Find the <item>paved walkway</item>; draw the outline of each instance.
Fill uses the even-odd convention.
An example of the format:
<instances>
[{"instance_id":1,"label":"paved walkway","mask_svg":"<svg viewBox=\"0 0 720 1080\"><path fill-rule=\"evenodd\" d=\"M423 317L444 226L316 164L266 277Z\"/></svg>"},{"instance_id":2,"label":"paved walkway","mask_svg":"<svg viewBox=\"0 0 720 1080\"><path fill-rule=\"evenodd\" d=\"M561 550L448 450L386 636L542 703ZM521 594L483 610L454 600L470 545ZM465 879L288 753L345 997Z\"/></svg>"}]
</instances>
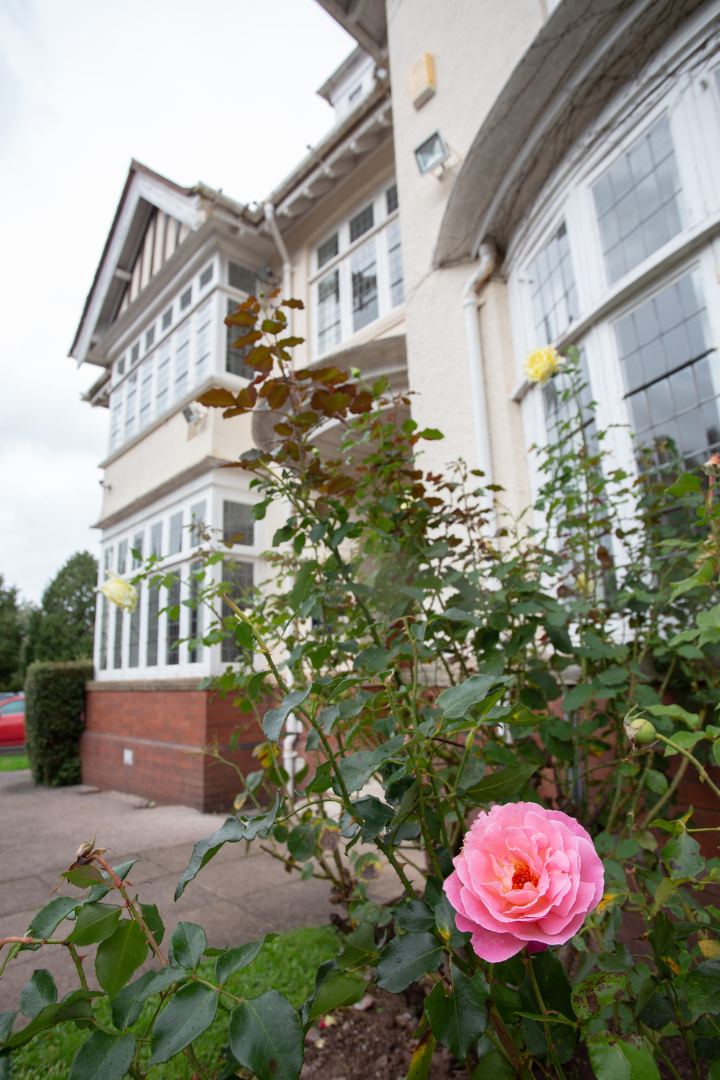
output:
<instances>
[{"instance_id":1,"label":"paved walkway","mask_svg":"<svg viewBox=\"0 0 720 1080\"><path fill-rule=\"evenodd\" d=\"M175 886L190 857L193 842L212 833L224 821L224 815L204 814L185 806L148 807L145 800L115 792L101 792L81 786L53 789L34 787L28 770L0 774L0 938L25 933L34 913L47 902L82 841L90 841L97 829L97 846L112 848L111 861L114 866L131 858L141 858L129 877L142 902L156 902L166 927L166 938L178 920L194 921L205 929L210 946L238 945L268 932L327 922L331 911L328 882L319 880L301 881L297 873L289 875L281 863L260 851L257 841L246 856L244 844L226 845L189 885L178 903L172 902ZM66 949L45 947L39 952L24 952L9 965L0 984L0 1011L17 1007L17 996L36 967L46 967L54 974L60 996L77 986L77 977ZM389 899L400 891L389 867L373 885L372 896ZM90 946L85 966L90 985L96 985L93 967L95 946ZM56 895L78 895L78 891L63 882ZM57 933L69 932L70 923L60 925Z\"/></svg>"}]
</instances>

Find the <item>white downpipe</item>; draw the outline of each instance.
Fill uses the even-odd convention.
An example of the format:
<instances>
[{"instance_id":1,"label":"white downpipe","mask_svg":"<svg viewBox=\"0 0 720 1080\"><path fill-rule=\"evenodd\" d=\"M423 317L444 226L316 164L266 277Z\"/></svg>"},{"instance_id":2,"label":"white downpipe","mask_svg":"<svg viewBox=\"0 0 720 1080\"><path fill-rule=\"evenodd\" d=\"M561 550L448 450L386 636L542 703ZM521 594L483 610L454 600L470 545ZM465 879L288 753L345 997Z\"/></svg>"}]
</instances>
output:
<instances>
[{"instance_id":1,"label":"white downpipe","mask_svg":"<svg viewBox=\"0 0 720 1080\"><path fill-rule=\"evenodd\" d=\"M283 740L283 767L288 775L287 789L288 797L292 803L295 792L295 776L297 771L296 767L298 756L295 746L298 734L304 729L293 713L289 713L285 726L286 734Z\"/></svg>"},{"instance_id":2,"label":"white downpipe","mask_svg":"<svg viewBox=\"0 0 720 1080\"><path fill-rule=\"evenodd\" d=\"M264 209L265 219L282 260L283 266L283 299L292 299L292 264L290 256L279 229L275 215L274 207L271 202L264 202ZM289 322L289 330L292 335L293 309L290 309Z\"/></svg>"},{"instance_id":3,"label":"white downpipe","mask_svg":"<svg viewBox=\"0 0 720 1080\"><path fill-rule=\"evenodd\" d=\"M463 291L462 300L466 328L476 439L478 466L484 473L484 484L493 483L492 462L489 435L487 405L478 309L479 304L478 291L489 278L496 264L497 254L494 242L483 242L480 246L478 267L466 283Z\"/></svg>"}]
</instances>

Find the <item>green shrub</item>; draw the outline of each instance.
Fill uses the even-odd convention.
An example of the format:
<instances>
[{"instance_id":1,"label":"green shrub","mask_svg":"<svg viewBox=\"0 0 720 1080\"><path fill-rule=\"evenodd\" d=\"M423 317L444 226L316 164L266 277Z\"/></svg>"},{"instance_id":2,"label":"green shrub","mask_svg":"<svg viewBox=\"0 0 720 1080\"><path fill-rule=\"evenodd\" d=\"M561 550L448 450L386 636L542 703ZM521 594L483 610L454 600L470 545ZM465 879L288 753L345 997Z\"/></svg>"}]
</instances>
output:
<instances>
[{"instance_id":1,"label":"green shrub","mask_svg":"<svg viewBox=\"0 0 720 1080\"><path fill-rule=\"evenodd\" d=\"M47 786L61 786L80 782L81 774L79 751L79 737L84 727L85 683L93 674L92 664L87 661L66 662L36 662L29 667L25 685L26 710L25 714L26 744L34 781Z\"/></svg>"}]
</instances>

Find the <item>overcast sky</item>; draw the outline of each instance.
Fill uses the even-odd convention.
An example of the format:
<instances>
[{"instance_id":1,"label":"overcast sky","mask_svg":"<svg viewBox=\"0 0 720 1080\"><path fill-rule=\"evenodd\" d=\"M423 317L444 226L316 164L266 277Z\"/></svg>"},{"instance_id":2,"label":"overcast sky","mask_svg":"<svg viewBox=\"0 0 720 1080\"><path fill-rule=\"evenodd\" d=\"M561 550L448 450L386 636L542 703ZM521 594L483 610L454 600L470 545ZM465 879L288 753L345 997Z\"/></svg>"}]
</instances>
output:
<instances>
[{"instance_id":1,"label":"overcast sky","mask_svg":"<svg viewBox=\"0 0 720 1080\"><path fill-rule=\"evenodd\" d=\"M265 197L332 125L332 111L314 91L355 46L353 40L312 0L123 0L0 0L0 409L0 574L27 599L38 601L44 587L71 553L85 548L97 555L99 534L90 528L100 511L99 462L106 452L109 412L80 402L80 395L97 377L98 369L86 365L78 370L67 354L133 157L187 187L200 180L243 202Z\"/></svg>"}]
</instances>

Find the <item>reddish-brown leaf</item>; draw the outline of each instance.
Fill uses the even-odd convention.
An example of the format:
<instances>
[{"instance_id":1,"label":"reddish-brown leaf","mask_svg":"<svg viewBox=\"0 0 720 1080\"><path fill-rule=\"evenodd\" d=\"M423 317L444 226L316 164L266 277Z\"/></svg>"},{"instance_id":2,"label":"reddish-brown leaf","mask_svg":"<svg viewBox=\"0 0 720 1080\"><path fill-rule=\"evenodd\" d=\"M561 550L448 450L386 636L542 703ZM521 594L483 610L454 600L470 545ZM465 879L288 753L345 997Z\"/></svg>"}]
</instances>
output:
<instances>
[{"instance_id":1,"label":"reddish-brown leaf","mask_svg":"<svg viewBox=\"0 0 720 1080\"><path fill-rule=\"evenodd\" d=\"M314 381L326 384L335 384L344 382L347 378L347 373L339 371L338 367L330 366L325 368L315 369L311 371L311 376Z\"/></svg>"},{"instance_id":2,"label":"reddish-brown leaf","mask_svg":"<svg viewBox=\"0 0 720 1080\"><path fill-rule=\"evenodd\" d=\"M328 485L326 491L328 495L338 494L345 491L353 486L353 482L349 477L341 476L333 479Z\"/></svg>"},{"instance_id":3,"label":"reddish-brown leaf","mask_svg":"<svg viewBox=\"0 0 720 1080\"><path fill-rule=\"evenodd\" d=\"M240 391L237 396L237 404L239 408L249 409L253 408L257 400L257 390L255 386L251 384Z\"/></svg>"},{"instance_id":4,"label":"reddish-brown leaf","mask_svg":"<svg viewBox=\"0 0 720 1080\"><path fill-rule=\"evenodd\" d=\"M284 338L278 341L278 347L289 349L301 344L304 343L305 339L301 337L291 336L290 337Z\"/></svg>"},{"instance_id":5,"label":"reddish-brown leaf","mask_svg":"<svg viewBox=\"0 0 720 1080\"><path fill-rule=\"evenodd\" d=\"M312 425L318 422L318 413L311 411L305 411L295 416L295 422L298 426L305 427L313 426Z\"/></svg>"},{"instance_id":6,"label":"reddish-brown leaf","mask_svg":"<svg viewBox=\"0 0 720 1080\"><path fill-rule=\"evenodd\" d=\"M328 395L324 400L321 406L325 414L329 416L340 412L346 409L352 400L349 395L338 392Z\"/></svg>"},{"instance_id":7,"label":"reddish-brown leaf","mask_svg":"<svg viewBox=\"0 0 720 1080\"><path fill-rule=\"evenodd\" d=\"M224 388L212 388L196 399L200 403L206 406L211 407L225 408L234 406L235 402L234 395L228 390Z\"/></svg>"},{"instance_id":8,"label":"reddish-brown leaf","mask_svg":"<svg viewBox=\"0 0 720 1080\"><path fill-rule=\"evenodd\" d=\"M250 330L245 334L240 336L236 341L232 343L231 347L237 349L243 349L262 338L262 333L257 330Z\"/></svg>"},{"instance_id":9,"label":"reddish-brown leaf","mask_svg":"<svg viewBox=\"0 0 720 1080\"><path fill-rule=\"evenodd\" d=\"M277 334L282 332L286 327L286 323L284 320L274 319L264 319L261 324L262 331L266 333Z\"/></svg>"},{"instance_id":10,"label":"reddish-brown leaf","mask_svg":"<svg viewBox=\"0 0 720 1080\"><path fill-rule=\"evenodd\" d=\"M289 387L284 383L276 383L271 388L267 396L268 403L271 409L280 409L287 399L289 394Z\"/></svg>"},{"instance_id":11,"label":"reddish-brown leaf","mask_svg":"<svg viewBox=\"0 0 720 1080\"><path fill-rule=\"evenodd\" d=\"M227 326L248 327L253 327L257 321L257 316L249 310L239 307L237 311L227 316L224 321Z\"/></svg>"},{"instance_id":12,"label":"reddish-brown leaf","mask_svg":"<svg viewBox=\"0 0 720 1080\"><path fill-rule=\"evenodd\" d=\"M284 437L289 436L293 434L293 428L288 423L282 422L275 425L274 426L273 430L280 435Z\"/></svg>"},{"instance_id":13,"label":"reddish-brown leaf","mask_svg":"<svg viewBox=\"0 0 720 1080\"><path fill-rule=\"evenodd\" d=\"M373 402L372 394L368 391L362 391L357 393L350 407L350 412L354 414L363 414L371 411Z\"/></svg>"},{"instance_id":14,"label":"reddish-brown leaf","mask_svg":"<svg viewBox=\"0 0 720 1080\"><path fill-rule=\"evenodd\" d=\"M283 300L281 305L291 308L302 310L304 309L304 304L300 299L290 298L292 299Z\"/></svg>"}]
</instances>

